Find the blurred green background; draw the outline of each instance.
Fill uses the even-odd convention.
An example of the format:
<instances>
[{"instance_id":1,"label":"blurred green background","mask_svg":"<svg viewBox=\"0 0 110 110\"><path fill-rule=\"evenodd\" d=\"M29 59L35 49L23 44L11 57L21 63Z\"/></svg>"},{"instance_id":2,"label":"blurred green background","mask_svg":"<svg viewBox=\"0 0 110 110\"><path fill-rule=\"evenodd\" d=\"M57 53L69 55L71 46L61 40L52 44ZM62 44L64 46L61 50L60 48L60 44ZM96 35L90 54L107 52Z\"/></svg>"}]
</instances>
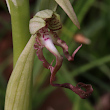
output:
<instances>
[{"instance_id":1,"label":"blurred green background","mask_svg":"<svg viewBox=\"0 0 110 110\"><path fill-rule=\"evenodd\" d=\"M72 22L60 7L58 5L57 11L61 16L63 27L59 32L60 39L66 40L65 41L69 47L69 51L70 55L82 42L83 46L77 53L73 62L68 62L66 58L64 57L63 65L59 71L56 76L56 82L63 83L67 82L76 85L77 82L82 82L87 83L92 85L94 90L91 96L87 99L80 99L76 94L71 91L67 89L51 87L49 83L50 71L44 68L41 61L38 60L37 55L35 58L33 73L33 110L110 110L110 0L70 0L73 6L77 16L80 23L81 29L79 30ZM3 110L4 108L5 93L8 80L12 71L13 67L13 54L12 56L13 50L12 42L11 23L11 19L6 6L5 0L0 0L0 110ZM42 0L30 0L30 9L31 17L39 10L40 2ZM50 63L54 58L45 48L44 50L45 56ZM60 53L64 56L61 48L57 47Z\"/></svg>"}]
</instances>

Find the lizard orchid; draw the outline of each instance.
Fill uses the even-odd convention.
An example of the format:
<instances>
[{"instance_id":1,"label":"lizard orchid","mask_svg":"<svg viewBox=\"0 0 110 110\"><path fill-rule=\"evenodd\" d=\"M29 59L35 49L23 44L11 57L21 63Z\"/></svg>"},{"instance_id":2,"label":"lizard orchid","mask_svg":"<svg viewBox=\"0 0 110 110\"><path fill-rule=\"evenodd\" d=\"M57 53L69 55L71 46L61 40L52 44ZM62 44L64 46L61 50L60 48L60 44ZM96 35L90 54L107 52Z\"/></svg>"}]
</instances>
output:
<instances>
[{"instance_id":1,"label":"lizard orchid","mask_svg":"<svg viewBox=\"0 0 110 110\"><path fill-rule=\"evenodd\" d=\"M77 94L82 98L87 98L93 91L92 86L89 84L79 83L75 86L72 85L68 83L60 84L53 83L54 80L55 82L55 76L57 72L60 68L62 64L63 60L63 58L57 50L55 46L55 45L60 46L63 50L63 52L65 56L68 60L69 61L73 61L74 59L75 54L77 53L80 48L81 48L82 44L73 52L72 56L70 56L68 51L68 47L65 42L66 41L61 40L58 36L56 32L57 31L62 28L59 15L54 12L50 10L45 10L38 12L30 21L30 33L32 34L36 34L36 43L34 44L34 48L39 59L40 60L43 62L43 66L48 69L50 69L51 75L50 79L50 83L52 86L61 87L67 88L71 90ZM56 63L54 67L52 66L53 60L51 64L49 64L47 60L45 58L43 54L43 48L46 47L56 58ZM82 90L81 87L85 88L86 90L87 91Z\"/></svg>"}]
</instances>

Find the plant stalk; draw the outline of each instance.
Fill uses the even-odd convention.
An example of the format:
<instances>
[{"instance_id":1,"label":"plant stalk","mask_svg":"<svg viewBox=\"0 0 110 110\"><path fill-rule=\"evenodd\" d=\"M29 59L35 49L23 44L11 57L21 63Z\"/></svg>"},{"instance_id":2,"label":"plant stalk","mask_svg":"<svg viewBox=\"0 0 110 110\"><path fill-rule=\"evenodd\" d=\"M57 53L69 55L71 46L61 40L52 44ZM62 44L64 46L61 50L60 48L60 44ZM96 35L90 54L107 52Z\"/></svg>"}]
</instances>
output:
<instances>
[{"instance_id":1,"label":"plant stalk","mask_svg":"<svg viewBox=\"0 0 110 110\"><path fill-rule=\"evenodd\" d=\"M17 61L19 56L24 48L30 37L29 28L29 21L30 17L29 10L29 1L27 0L8 0L8 2L10 9L11 18L12 28L13 44L13 63L14 67Z\"/></svg>"}]
</instances>

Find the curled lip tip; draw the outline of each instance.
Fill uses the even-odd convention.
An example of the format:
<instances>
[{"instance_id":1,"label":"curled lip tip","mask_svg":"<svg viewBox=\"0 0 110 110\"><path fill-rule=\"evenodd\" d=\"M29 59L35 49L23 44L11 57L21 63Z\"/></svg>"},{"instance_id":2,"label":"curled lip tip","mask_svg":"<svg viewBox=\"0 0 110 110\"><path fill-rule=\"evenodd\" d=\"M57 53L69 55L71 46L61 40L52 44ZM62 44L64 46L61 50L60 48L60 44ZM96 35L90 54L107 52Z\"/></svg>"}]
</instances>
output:
<instances>
[{"instance_id":1,"label":"curled lip tip","mask_svg":"<svg viewBox=\"0 0 110 110\"><path fill-rule=\"evenodd\" d=\"M92 86L90 84L86 84L82 83L81 84L80 83L81 87L77 86L79 85L79 83L75 86L74 86L69 83L60 84L56 84L52 83L52 82L51 80L51 85L57 87L62 87L67 88L71 90L81 97L83 99L87 98L92 94L93 90ZM85 91L80 88L82 87L86 89Z\"/></svg>"}]
</instances>

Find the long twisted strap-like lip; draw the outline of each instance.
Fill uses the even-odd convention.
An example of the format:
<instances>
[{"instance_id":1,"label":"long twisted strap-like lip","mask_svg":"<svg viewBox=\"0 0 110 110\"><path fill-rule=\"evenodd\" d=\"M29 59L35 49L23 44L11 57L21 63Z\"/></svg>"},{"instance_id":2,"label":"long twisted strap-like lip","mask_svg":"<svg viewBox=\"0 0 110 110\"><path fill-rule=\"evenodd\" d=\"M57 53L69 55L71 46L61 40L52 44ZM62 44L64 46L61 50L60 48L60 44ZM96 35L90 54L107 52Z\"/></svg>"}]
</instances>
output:
<instances>
[{"instance_id":1,"label":"long twisted strap-like lip","mask_svg":"<svg viewBox=\"0 0 110 110\"><path fill-rule=\"evenodd\" d=\"M83 45L81 45L73 52L72 56L70 56L68 51L68 47L65 42L61 40L58 36L56 37L53 33L54 38L53 39L46 37L44 38L44 36L42 36L44 39L45 40L41 41L39 40L39 36L36 37L36 42L37 42L34 47L34 48L38 50L37 51L36 53L39 59L42 61L45 68L50 69L51 73L50 82L51 85L57 87L62 87L67 88L71 90L77 94L82 98L84 99L85 98L89 97L93 91L93 89L91 85L89 84L79 83L75 86L72 85L68 83L61 84L53 83L54 79L55 81L55 76L57 72L60 68L62 64L63 60L63 58L59 53L54 45L54 44L60 46L63 50L64 54L69 61L74 60L74 57L75 55L81 47ZM49 64L43 55L43 48L46 47L56 58L56 63L54 67L53 68L52 64ZM81 89L81 88L85 88L85 91ZM51 32L50 35L52 34Z\"/></svg>"}]
</instances>

